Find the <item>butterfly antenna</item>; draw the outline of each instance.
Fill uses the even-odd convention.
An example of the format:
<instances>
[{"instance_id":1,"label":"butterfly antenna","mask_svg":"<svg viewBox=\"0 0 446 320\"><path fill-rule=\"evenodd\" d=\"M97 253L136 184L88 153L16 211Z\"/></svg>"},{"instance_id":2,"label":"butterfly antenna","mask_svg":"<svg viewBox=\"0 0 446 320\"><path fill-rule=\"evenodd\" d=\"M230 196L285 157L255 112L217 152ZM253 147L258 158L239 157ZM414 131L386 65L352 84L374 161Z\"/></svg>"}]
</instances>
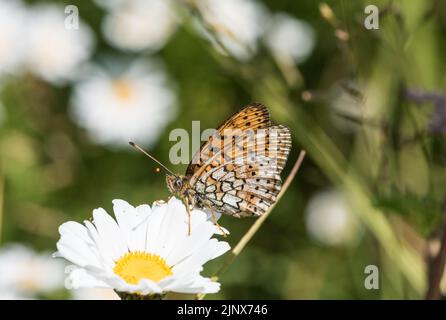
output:
<instances>
[{"instance_id":1,"label":"butterfly antenna","mask_svg":"<svg viewBox=\"0 0 446 320\"><path fill-rule=\"evenodd\" d=\"M174 173L165 166L158 160L143 149L138 145L132 141L129 141L129 143L130 145L138 150L154 161L158 164L165 170L169 173L173 175L175 175Z\"/></svg>"}]
</instances>

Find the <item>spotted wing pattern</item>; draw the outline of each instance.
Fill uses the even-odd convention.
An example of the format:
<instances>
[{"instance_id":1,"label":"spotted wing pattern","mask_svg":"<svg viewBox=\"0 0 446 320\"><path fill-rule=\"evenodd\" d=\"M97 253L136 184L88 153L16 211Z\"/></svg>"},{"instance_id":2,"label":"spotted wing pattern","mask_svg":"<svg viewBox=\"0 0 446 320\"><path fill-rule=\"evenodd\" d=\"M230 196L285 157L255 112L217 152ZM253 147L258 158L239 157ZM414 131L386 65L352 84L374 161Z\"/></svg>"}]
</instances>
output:
<instances>
[{"instance_id":1,"label":"spotted wing pattern","mask_svg":"<svg viewBox=\"0 0 446 320\"><path fill-rule=\"evenodd\" d=\"M261 215L275 202L281 187L280 173L285 165L291 146L291 138L289 129L283 126L271 126L267 108L260 104L253 104L234 115L218 128L218 134L211 136L207 142L200 148L199 155L194 156L196 163L189 165L186 175L189 179L189 184L207 205L220 212L238 217ZM225 136L225 129L237 129L237 135L229 137Z\"/></svg>"},{"instance_id":2,"label":"spotted wing pattern","mask_svg":"<svg viewBox=\"0 0 446 320\"><path fill-rule=\"evenodd\" d=\"M231 161L215 167L210 168L205 175L199 177L194 185L196 192L203 195L212 205L217 211L239 217L261 215L274 203L281 188L281 182L280 173L285 162L271 156L268 153L264 156L257 156L254 161L242 162L237 158ZM277 157L286 159L290 149L291 141L289 130L285 127L278 126L270 128L273 130L278 130L280 138L277 153Z\"/></svg>"},{"instance_id":3,"label":"spotted wing pattern","mask_svg":"<svg viewBox=\"0 0 446 320\"><path fill-rule=\"evenodd\" d=\"M202 173L203 165L216 153L222 149L225 137L223 133L227 130L238 130L243 131L248 129L253 130L265 128L271 126L270 115L265 105L258 103L253 103L255 104L249 105L239 112L237 112L216 129L215 134L209 137L209 138L194 155L191 162L186 170L186 176L199 175Z\"/></svg>"}]
</instances>

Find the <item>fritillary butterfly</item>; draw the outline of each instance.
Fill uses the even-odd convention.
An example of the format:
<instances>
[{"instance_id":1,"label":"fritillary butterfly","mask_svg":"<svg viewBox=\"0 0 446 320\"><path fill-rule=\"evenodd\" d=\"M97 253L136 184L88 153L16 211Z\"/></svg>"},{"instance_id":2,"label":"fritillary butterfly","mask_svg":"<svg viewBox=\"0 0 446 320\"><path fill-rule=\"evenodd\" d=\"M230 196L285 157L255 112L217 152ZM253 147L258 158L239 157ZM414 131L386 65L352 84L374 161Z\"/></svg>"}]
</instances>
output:
<instances>
[{"instance_id":1,"label":"fritillary butterfly","mask_svg":"<svg viewBox=\"0 0 446 320\"><path fill-rule=\"evenodd\" d=\"M291 146L291 136L288 128L280 125L272 125L268 110L263 104L254 103L247 106L232 116L221 125L216 130L200 148L193 157L191 162L187 168L185 175L167 174L166 178L167 186L171 193L183 199L189 212L190 207L208 209L236 217L261 216L275 202L282 185L280 174L286 162Z\"/></svg>"}]
</instances>

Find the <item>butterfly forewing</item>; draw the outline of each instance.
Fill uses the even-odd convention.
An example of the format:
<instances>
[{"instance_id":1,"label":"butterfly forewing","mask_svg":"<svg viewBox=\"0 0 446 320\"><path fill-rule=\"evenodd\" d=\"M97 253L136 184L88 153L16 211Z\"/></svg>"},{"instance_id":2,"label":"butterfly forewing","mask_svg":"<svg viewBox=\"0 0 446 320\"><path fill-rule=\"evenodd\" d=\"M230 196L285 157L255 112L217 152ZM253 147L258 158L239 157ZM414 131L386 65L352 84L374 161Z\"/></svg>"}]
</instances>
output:
<instances>
[{"instance_id":1,"label":"butterfly forewing","mask_svg":"<svg viewBox=\"0 0 446 320\"><path fill-rule=\"evenodd\" d=\"M259 103L248 106L225 121L200 149L194 157L186 172L186 176L189 180L189 185L203 201L202 206L208 206L220 212L235 216L253 216L262 214L275 202L281 187L280 173L285 165L291 146L291 138L288 128L281 126L272 126L267 108Z\"/></svg>"},{"instance_id":2,"label":"butterfly forewing","mask_svg":"<svg viewBox=\"0 0 446 320\"><path fill-rule=\"evenodd\" d=\"M271 125L269 113L266 107L259 103L255 103L246 107L242 110L232 116L217 128L214 135L210 136L209 138L194 155L191 162L186 170L186 176L190 176L200 174L200 169L214 154L219 152L224 146L225 140L227 144L229 139L225 139L224 132L233 132L232 136L236 137L237 131L241 132L249 129L253 130L262 128L266 128Z\"/></svg>"}]
</instances>

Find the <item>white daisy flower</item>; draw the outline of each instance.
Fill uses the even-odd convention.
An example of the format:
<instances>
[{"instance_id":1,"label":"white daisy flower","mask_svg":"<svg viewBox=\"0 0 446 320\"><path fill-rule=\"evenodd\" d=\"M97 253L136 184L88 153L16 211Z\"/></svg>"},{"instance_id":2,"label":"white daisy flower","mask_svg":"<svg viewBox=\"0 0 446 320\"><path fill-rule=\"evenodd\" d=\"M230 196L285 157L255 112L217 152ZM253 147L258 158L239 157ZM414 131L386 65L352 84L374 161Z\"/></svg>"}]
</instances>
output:
<instances>
[{"instance_id":1,"label":"white daisy flower","mask_svg":"<svg viewBox=\"0 0 446 320\"><path fill-rule=\"evenodd\" d=\"M322 244L329 246L333 246L352 245L356 244L360 234L360 225L356 216L349 207L342 193L336 190L329 190L318 193L310 199L309 203L305 211L305 221L307 231L311 237Z\"/></svg>"},{"instance_id":2,"label":"white daisy flower","mask_svg":"<svg viewBox=\"0 0 446 320\"><path fill-rule=\"evenodd\" d=\"M62 289L63 280L65 276L65 269L66 265L63 261L51 259L51 253L37 253L29 248L19 244L12 244L4 247L0 250L0 297L23 298L35 298L40 294L49 293L58 289Z\"/></svg>"},{"instance_id":3,"label":"white daisy flower","mask_svg":"<svg viewBox=\"0 0 446 320\"><path fill-rule=\"evenodd\" d=\"M211 30L203 30L197 23L198 31L210 40L213 38L208 32L211 31L230 54L240 60L246 60L250 58L257 52L258 42L264 31L264 24L267 14L266 9L258 2L254 0L198 0L194 2L200 11L206 24L210 27ZM222 52L218 44L214 42L216 49Z\"/></svg>"},{"instance_id":4,"label":"white daisy flower","mask_svg":"<svg viewBox=\"0 0 446 320\"><path fill-rule=\"evenodd\" d=\"M10 74L17 70L23 58L24 50L23 41L18 40L23 38L25 31L24 27L26 15L26 10L21 1L9 0L0 0L0 74L6 73Z\"/></svg>"},{"instance_id":5,"label":"white daisy flower","mask_svg":"<svg viewBox=\"0 0 446 320\"><path fill-rule=\"evenodd\" d=\"M119 49L133 51L138 51L148 49L154 51L160 49L165 44L176 29L177 25L177 20L169 2L165 0L129 0L116 5L104 19L102 27L105 37L111 45Z\"/></svg>"},{"instance_id":6,"label":"white daisy flower","mask_svg":"<svg viewBox=\"0 0 446 320\"><path fill-rule=\"evenodd\" d=\"M93 49L93 37L90 28L80 20L78 29L70 29L65 27L65 20L67 17L62 6L50 5L37 5L30 9L27 19L27 36L25 40L26 63L31 72L45 80L54 84L63 83L76 77L79 66L89 58Z\"/></svg>"},{"instance_id":7,"label":"white daisy flower","mask_svg":"<svg viewBox=\"0 0 446 320\"><path fill-rule=\"evenodd\" d=\"M146 60L133 63L125 71L114 74L95 66L75 87L71 103L72 114L76 122L81 126L87 129L91 138L98 143L110 146L128 147L128 141L136 139L141 145L150 146L158 139L161 132L176 113L176 101L174 93L168 83L167 77L163 70Z\"/></svg>"},{"instance_id":8,"label":"white daisy flower","mask_svg":"<svg viewBox=\"0 0 446 320\"><path fill-rule=\"evenodd\" d=\"M119 292L143 295L160 294L168 292L191 293L214 293L219 290L220 284L200 275L204 263L221 255L230 249L228 243L216 240L211 237L219 232L218 227L208 220L205 212L196 209L191 212L191 233L189 237L186 208L180 200L173 197L166 203L155 203L152 207L145 205L134 207L122 200L113 200L116 221L102 208L93 211L93 222L85 221L85 226L75 222L67 222L60 226L59 230L61 237L57 244L58 251L55 255L66 259L74 264L68 269L69 275L66 283L68 288L93 287L111 288Z\"/></svg>"},{"instance_id":9,"label":"white daisy flower","mask_svg":"<svg viewBox=\"0 0 446 320\"><path fill-rule=\"evenodd\" d=\"M265 35L265 43L277 59L283 60L287 61L291 59L298 63L302 62L309 56L313 49L315 44L315 34L312 27L305 22L285 13L279 13L274 15Z\"/></svg>"}]
</instances>

